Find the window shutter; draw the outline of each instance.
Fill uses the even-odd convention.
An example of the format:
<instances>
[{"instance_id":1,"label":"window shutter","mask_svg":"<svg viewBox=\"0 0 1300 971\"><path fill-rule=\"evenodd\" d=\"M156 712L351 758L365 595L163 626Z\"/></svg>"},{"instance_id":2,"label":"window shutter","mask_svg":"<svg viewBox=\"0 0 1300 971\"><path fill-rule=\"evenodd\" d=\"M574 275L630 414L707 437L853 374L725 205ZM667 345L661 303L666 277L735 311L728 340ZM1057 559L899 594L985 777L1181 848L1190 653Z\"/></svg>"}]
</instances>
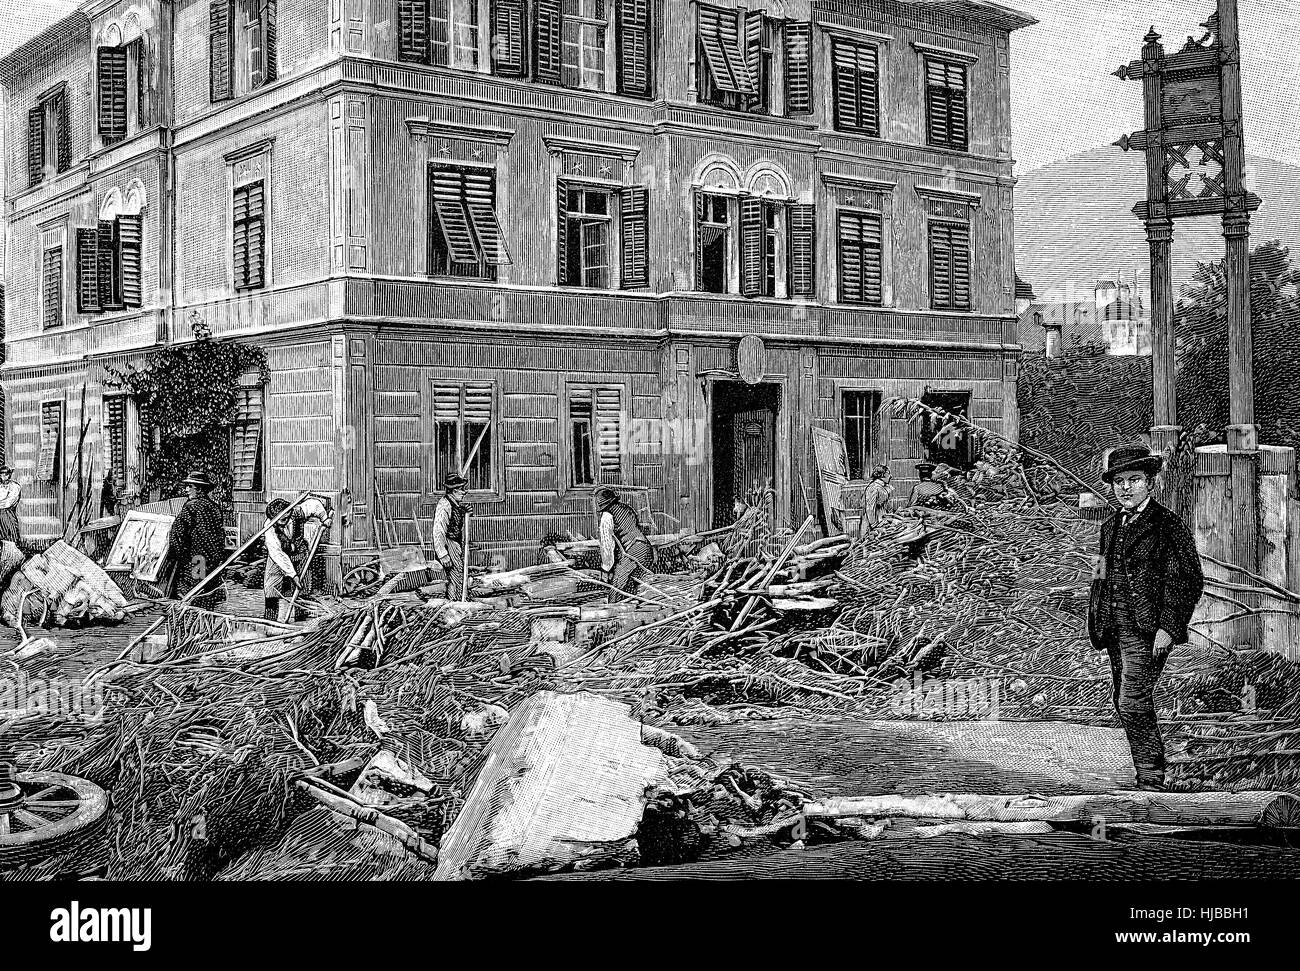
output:
<instances>
[{"instance_id":1,"label":"window shutter","mask_svg":"<svg viewBox=\"0 0 1300 971\"><path fill-rule=\"evenodd\" d=\"M709 71L717 88L730 93L758 94L756 79L750 70L746 41L738 11L699 6L697 10L697 29Z\"/></svg>"},{"instance_id":2,"label":"window shutter","mask_svg":"<svg viewBox=\"0 0 1300 971\"><path fill-rule=\"evenodd\" d=\"M947 68L948 80L948 121L951 147L965 151L968 146L968 134L966 92L966 69L964 65L949 64Z\"/></svg>"},{"instance_id":3,"label":"window shutter","mask_svg":"<svg viewBox=\"0 0 1300 971\"><path fill-rule=\"evenodd\" d=\"M96 76L98 99L97 129L104 144L112 144L125 138L127 131L127 50L124 46L98 48Z\"/></svg>"},{"instance_id":4,"label":"window shutter","mask_svg":"<svg viewBox=\"0 0 1300 971\"><path fill-rule=\"evenodd\" d=\"M460 410L460 389L456 386L433 386L433 417L435 422L454 423L459 420Z\"/></svg>"},{"instance_id":5,"label":"window shutter","mask_svg":"<svg viewBox=\"0 0 1300 971\"><path fill-rule=\"evenodd\" d=\"M58 452L62 431L62 402L44 402L41 407L40 446L36 475L37 481L52 482L56 481Z\"/></svg>"},{"instance_id":6,"label":"window shutter","mask_svg":"<svg viewBox=\"0 0 1300 971\"><path fill-rule=\"evenodd\" d=\"M233 203L233 243L232 258L234 285L236 290L255 289L264 286L265 206L263 181L259 181L235 188Z\"/></svg>"},{"instance_id":7,"label":"window shutter","mask_svg":"<svg viewBox=\"0 0 1300 971\"><path fill-rule=\"evenodd\" d=\"M260 450L264 411L263 388L259 386L245 386L238 389L231 449L232 488L250 490L256 487L256 472Z\"/></svg>"},{"instance_id":8,"label":"window shutter","mask_svg":"<svg viewBox=\"0 0 1300 971\"><path fill-rule=\"evenodd\" d=\"M429 34L429 56L426 62L441 66L448 65L451 61L450 53L452 44L449 20L449 0L428 0Z\"/></svg>"},{"instance_id":9,"label":"window shutter","mask_svg":"<svg viewBox=\"0 0 1300 971\"><path fill-rule=\"evenodd\" d=\"M53 108L56 130L56 170L60 173L67 171L71 166L72 162L71 141L68 106L66 90L61 90L53 97Z\"/></svg>"},{"instance_id":10,"label":"window shutter","mask_svg":"<svg viewBox=\"0 0 1300 971\"><path fill-rule=\"evenodd\" d=\"M626 289L649 287L648 258L648 189L643 186L630 186L623 189L620 195L620 209L622 248L621 288Z\"/></svg>"},{"instance_id":11,"label":"window shutter","mask_svg":"<svg viewBox=\"0 0 1300 971\"><path fill-rule=\"evenodd\" d=\"M104 397L102 424L105 452L107 478L111 479L118 475L124 476L126 461L125 397L119 396Z\"/></svg>"},{"instance_id":12,"label":"window shutter","mask_svg":"<svg viewBox=\"0 0 1300 971\"><path fill-rule=\"evenodd\" d=\"M878 55L875 47L836 40L832 40L832 59L834 75L834 124L837 129L860 132L875 137L879 137L879 100Z\"/></svg>"},{"instance_id":13,"label":"window shutter","mask_svg":"<svg viewBox=\"0 0 1300 971\"><path fill-rule=\"evenodd\" d=\"M966 98L966 66L927 59L927 115L929 123L929 139L932 144L964 150L968 148L968 128Z\"/></svg>"},{"instance_id":14,"label":"window shutter","mask_svg":"<svg viewBox=\"0 0 1300 971\"><path fill-rule=\"evenodd\" d=\"M119 228L116 220L108 221L100 220L98 227L98 266L99 300L101 310L119 310L124 308L121 297L121 279L119 269Z\"/></svg>"},{"instance_id":15,"label":"window shutter","mask_svg":"<svg viewBox=\"0 0 1300 971\"><path fill-rule=\"evenodd\" d=\"M44 250L42 262L43 327L54 327L63 324L63 261L61 247Z\"/></svg>"},{"instance_id":16,"label":"window shutter","mask_svg":"<svg viewBox=\"0 0 1300 971\"><path fill-rule=\"evenodd\" d=\"M479 260L470 219L465 203L463 174L460 170L432 168L430 178L430 188L436 216L445 239L451 262L458 263L477 264Z\"/></svg>"},{"instance_id":17,"label":"window shutter","mask_svg":"<svg viewBox=\"0 0 1300 971\"><path fill-rule=\"evenodd\" d=\"M147 61L149 49L143 38L139 38L130 45L135 49L136 71L136 116L137 124L142 128L146 126L148 118L148 106L146 98L146 93L149 70Z\"/></svg>"},{"instance_id":18,"label":"window shutter","mask_svg":"<svg viewBox=\"0 0 1300 971\"><path fill-rule=\"evenodd\" d=\"M492 33L493 72L501 76L521 78L526 76L526 67L524 43L526 15L525 0L493 0L491 13Z\"/></svg>"},{"instance_id":19,"label":"window shutter","mask_svg":"<svg viewBox=\"0 0 1300 971\"><path fill-rule=\"evenodd\" d=\"M229 0L211 0L210 7L210 99L213 103L230 99L233 94L232 46L232 10Z\"/></svg>"},{"instance_id":20,"label":"window shutter","mask_svg":"<svg viewBox=\"0 0 1300 971\"><path fill-rule=\"evenodd\" d=\"M951 245L952 269L951 274L952 296L952 307L956 310L971 310L971 249L970 230L968 226L952 225L949 229Z\"/></svg>"},{"instance_id":21,"label":"window shutter","mask_svg":"<svg viewBox=\"0 0 1300 971\"><path fill-rule=\"evenodd\" d=\"M761 11L750 11L744 12L743 21L744 34L743 45L745 67L752 83L750 94L760 99L765 98L765 92L759 89L763 81L762 70L762 63L765 17Z\"/></svg>"},{"instance_id":22,"label":"window shutter","mask_svg":"<svg viewBox=\"0 0 1300 971\"><path fill-rule=\"evenodd\" d=\"M269 83L278 79L277 39L277 0L261 0L262 4L261 15L263 30L263 71L264 83Z\"/></svg>"},{"instance_id":23,"label":"window shutter","mask_svg":"<svg viewBox=\"0 0 1300 971\"><path fill-rule=\"evenodd\" d=\"M599 480L604 483L617 483L621 477L621 387L599 387L594 390L595 402L594 406L599 472Z\"/></svg>"},{"instance_id":24,"label":"window shutter","mask_svg":"<svg viewBox=\"0 0 1300 971\"><path fill-rule=\"evenodd\" d=\"M428 0L398 0L397 5L398 33L398 60L406 62L427 63L429 59L429 7Z\"/></svg>"},{"instance_id":25,"label":"window shutter","mask_svg":"<svg viewBox=\"0 0 1300 971\"><path fill-rule=\"evenodd\" d=\"M763 203L761 199L745 196L740 199L741 263L741 293L748 297L758 296L761 291L763 264Z\"/></svg>"},{"instance_id":26,"label":"window shutter","mask_svg":"<svg viewBox=\"0 0 1300 971\"><path fill-rule=\"evenodd\" d=\"M567 255L568 243L567 197L569 189L569 183L562 179L557 179L556 200L557 224L557 232L556 237L557 285L562 286L568 285L568 259Z\"/></svg>"},{"instance_id":27,"label":"window shutter","mask_svg":"<svg viewBox=\"0 0 1300 971\"><path fill-rule=\"evenodd\" d=\"M472 168L464 171L463 176L465 191L466 207L484 262L498 265L511 263L503 240L501 229L494 210L494 171Z\"/></svg>"},{"instance_id":28,"label":"window shutter","mask_svg":"<svg viewBox=\"0 0 1300 971\"><path fill-rule=\"evenodd\" d=\"M844 302L860 303L879 306L883 303L883 279L882 268L883 224L878 214L840 213L838 225L840 285L839 299Z\"/></svg>"},{"instance_id":29,"label":"window shutter","mask_svg":"<svg viewBox=\"0 0 1300 971\"><path fill-rule=\"evenodd\" d=\"M651 94L650 71L650 0L619 0L617 12L617 31L619 74L619 93L626 95L647 97Z\"/></svg>"},{"instance_id":30,"label":"window shutter","mask_svg":"<svg viewBox=\"0 0 1300 971\"><path fill-rule=\"evenodd\" d=\"M808 114L812 112L812 91L811 22L788 21L784 24L786 108L787 114Z\"/></svg>"},{"instance_id":31,"label":"window shutter","mask_svg":"<svg viewBox=\"0 0 1300 971\"><path fill-rule=\"evenodd\" d=\"M695 264L694 289L701 292L704 288L704 247L705 243L704 234L705 194L701 191L695 190Z\"/></svg>"},{"instance_id":32,"label":"window shutter","mask_svg":"<svg viewBox=\"0 0 1300 971\"><path fill-rule=\"evenodd\" d=\"M45 137L45 126L44 122L46 110L45 105L41 104L29 109L28 120L28 163L29 185L35 186L41 182L44 176Z\"/></svg>"},{"instance_id":33,"label":"window shutter","mask_svg":"<svg viewBox=\"0 0 1300 971\"><path fill-rule=\"evenodd\" d=\"M142 306L142 217L138 215L123 215L118 218L121 276L121 293L123 302L127 308L138 308Z\"/></svg>"},{"instance_id":34,"label":"window shutter","mask_svg":"<svg viewBox=\"0 0 1300 971\"><path fill-rule=\"evenodd\" d=\"M856 77L856 65L851 46L837 39L832 39L832 65L834 77L833 92L834 106L834 125L837 130L852 130L858 127L860 115Z\"/></svg>"},{"instance_id":35,"label":"window shutter","mask_svg":"<svg viewBox=\"0 0 1300 971\"><path fill-rule=\"evenodd\" d=\"M490 422L492 417L493 391L492 384L466 384L464 388L464 422L481 425ZM467 450L473 447L473 438L466 443Z\"/></svg>"},{"instance_id":36,"label":"window shutter","mask_svg":"<svg viewBox=\"0 0 1300 971\"><path fill-rule=\"evenodd\" d=\"M98 313L101 309L99 295L98 270L98 230L81 228L76 230L78 311L82 313Z\"/></svg>"},{"instance_id":37,"label":"window shutter","mask_svg":"<svg viewBox=\"0 0 1300 971\"><path fill-rule=\"evenodd\" d=\"M536 0L535 48L535 78L542 83L561 84L562 58L562 9L561 0Z\"/></svg>"},{"instance_id":38,"label":"window shutter","mask_svg":"<svg viewBox=\"0 0 1300 971\"><path fill-rule=\"evenodd\" d=\"M932 308L937 309L952 309L952 243L948 226L940 224L932 224L930 228L930 247Z\"/></svg>"},{"instance_id":39,"label":"window shutter","mask_svg":"<svg viewBox=\"0 0 1300 971\"><path fill-rule=\"evenodd\" d=\"M795 296L813 296L815 284L815 219L814 206L810 204L795 204L790 207L790 240L791 294Z\"/></svg>"}]
</instances>

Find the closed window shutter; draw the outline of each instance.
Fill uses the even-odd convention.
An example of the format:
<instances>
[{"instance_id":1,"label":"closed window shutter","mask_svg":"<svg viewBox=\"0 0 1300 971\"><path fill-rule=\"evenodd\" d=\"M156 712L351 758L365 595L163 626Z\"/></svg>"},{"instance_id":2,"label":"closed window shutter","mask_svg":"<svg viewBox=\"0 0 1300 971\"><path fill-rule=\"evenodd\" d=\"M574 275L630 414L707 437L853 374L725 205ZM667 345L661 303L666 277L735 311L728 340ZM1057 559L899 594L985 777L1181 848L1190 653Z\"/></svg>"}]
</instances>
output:
<instances>
[{"instance_id":1,"label":"closed window shutter","mask_svg":"<svg viewBox=\"0 0 1300 971\"><path fill-rule=\"evenodd\" d=\"M82 313L95 313L101 311L98 277L98 230L94 228L86 229L76 230L78 311Z\"/></svg>"},{"instance_id":2,"label":"closed window shutter","mask_svg":"<svg viewBox=\"0 0 1300 971\"><path fill-rule=\"evenodd\" d=\"M61 247L44 250L42 262L43 326L49 328L63 324L63 256Z\"/></svg>"},{"instance_id":3,"label":"closed window shutter","mask_svg":"<svg viewBox=\"0 0 1300 971\"><path fill-rule=\"evenodd\" d=\"M147 81L149 74L148 61L148 48L142 37L133 42L130 46L135 50L136 72L136 118L138 126L143 128L147 125L148 111L146 96Z\"/></svg>"},{"instance_id":4,"label":"closed window shutter","mask_svg":"<svg viewBox=\"0 0 1300 971\"><path fill-rule=\"evenodd\" d=\"M527 73L524 46L526 15L525 0L493 0L491 12L493 71L497 75L509 77L525 77Z\"/></svg>"},{"instance_id":5,"label":"closed window shutter","mask_svg":"<svg viewBox=\"0 0 1300 971\"><path fill-rule=\"evenodd\" d=\"M429 59L429 5L428 0L398 0L397 5L398 35L398 60L404 62L427 63Z\"/></svg>"},{"instance_id":6,"label":"closed window shutter","mask_svg":"<svg viewBox=\"0 0 1300 971\"><path fill-rule=\"evenodd\" d=\"M451 35L449 20L449 0L429 0L429 62L435 65L445 66L450 63Z\"/></svg>"},{"instance_id":7,"label":"closed window shutter","mask_svg":"<svg viewBox=\"0 0 1300 971\"><path fill-rule=\"evenodd\" d=\"M597 428L597 447L600 481L608 484L617 483L621 477L621 448L622 392L620 387L599 387L594 390L595 404L594 408Z\"/></svg>"},{"instance_id":8,"label":"closed window shutter","mask_svg":"<svg viewBox=\"0 0 1300 971\"><path fill-rule=\"evenodd\" d=\"M623 189L620 194L620 211L622 246L621 288L626 289L649 287L648 258L648 189L642 186L630 186Z\"/></svg>"},{"instance_id":9,"label":"closed window shutter","mask_svg":"<svg viewBox=\"0 0 1300 971\"><path fill-rule=\"evenodd\" d=\"M952 241L949 226L941 224L931 224L930 229L930 247L932 305L934 309L952 309Z\"/></svg>"},{"instance_id":10,"label":"closed window shutter","mask_svg":"<svg viewBox=\"0 0 1300 971\"><path fill-rule=\"evenodd\" d=\"M125 398L121 396L105 397L103 403L104 412L102 425L104 434L106 469L109 480L120 475L124 476L126 461L126 443Z\"/></svg>"},{"instance_id":11,"label":"closed window shutter","mask_svg":"<svg viewBox=\"0 0 1300 971\"><path fill-rule=\"evenodd\" d=\"M765 17L761 11L746 11L743 18L744 37L743 42L744 64L753 85L752 95L761 99L765 93L759 89L763 82L762 69Z\"/></svg>"},{"instance_id":12,"label":"closed window shutter","mask_svg":"<svg viewBox=\"0 0 1300 971\"><path fill-rule=\"evenodd\" d=\"M883 242L883 225L880 216L864 213L840 213L838 226L840 279L840 301L880 306L883 302L882 246Z\"/></svg>"},{"instance_id":13,"label":"closed window shutter","mask_svg":"<svg viewBox=\"0 0 1300 971\"><path fill-rule=\"evenodd\" d=\"M256 289L264 285L265 204L264 182L259 181L235 188L233 204L233 268L235 290Z\"/></svg>"},{"instance_id":14,"label":"closed window shutter","mask_svg":"<svg viewBox=\"0 0 1300 971\"><path fill-rule=\"evenodd\" d=\"M268 83L278 79L277 36L277 0L262 0L261 14L263 29L264 82Z\"/></svg>"},{"instance_id":15,"label":"closed window shutter","mask_svg":"<svg viewBox=\"0 0 1300 971\"><path fill-rule=\"evenodd\" d=\"M126 307L132 308L142 307L142 217L138 215L124 215L119 217L119 251L120 255L122 300Z\"/></svg>"},{"instance_id":16,"label":"closed window shutter","mask_svg":"<svg viewBox=\"0 0 1300 971\"><path fill-rule=\"evenodd\" d=\"M70 126L66 91L61 90L52 98L55 127L56 143L56 170L60 173L67 171L71 166L72 160Z\"/></svg>"},{"instance_id":17,"label":"closed window shutter","mask_svg":"<svg viewBox=\"0 0 1300 971\"><path fill-rule=\"evenodd\" d=\"M45 482L55 482L58 472L58 456L60 440L62 436L62 402L44 402L41 407L40 448L35 479Z\"/></svg>"},{"instance_id":18,"label":"closed window shutter","mask_svg":"<svg viewBox=\"0 0 1300 971\"><path fill-rule=\"evenodd\" d=\"M210 9L210 101L217 102L230 99L233 95L232 42L232 6L229 0L211 0Z\"/></svg>"},{"instance_id":19,"label":"closed window shutter","mask_svg":"<svg viewBox=\"0 0 1300 971\"><path fill-rule=\"evenodd\" d=\"M264 409L263 388L259 386L249 387L239 387L231 447L232 486L236 489L250 490L257 487L256 474L261 445Z\"/></svg>"},{"instance_id":20,"label":"closed window shutter","mask_svg":"<svg viewBox=\"0 0 1300 971\"><path fill-rule=\"evenodd\" d=\"M832 40L832 59L834 74L834 124L837 129L857 132L879 137L879 100L878 55L874 47L837 40Z\"/></svg>"},{"instance_id":21,"label":"closed window shutter","mask_svg":"<svg viewBox=\"0 0 1300 971\"><path fill-rule=\"evenodd\" d=\"M102 310L119 310L125 308L122 299L119 249L119 223L115 220L100 222L98 228L98 253L99 301Z\"/></svg>"},{"instance_id":22,"label":"closed window shutter","mask_svg":"<svg viewBox=\"0 0 1300 971\"><path fill-rule=\"evenodd\" d=\"M810 204L795 204L790 207L790 242L791 294L795 296L810 296L814 295L815 279L815 219L814 206Z\"/></svg>"},{"instance_id":23,"label":"closed window shutter","mask_svg":"<svg viewBox=\"0 0 1300 971\"><path fill-rule=\"evenodd\" d=\"M569 184L566 180L558 179L556 185L556 209L557 213L556 234L557 246L556 250L557 284L561 286L568 285L568 228L567 207Z\"/></svg>"},{"instance_id":24,"label":"closed window shutter","mask_svg":"<svg viewBox=\"0 0 1300 971\"><path fill-rule=\"evenodd\" d=\"M127 132L127 48L119 46L97 48L98 132L104 144L110 144L124 139Z\"/></svg>"},{"instance_id":25,"label":"closed window shutter","mask_svg":"<svg viewBox=\"0 0 1300 971\"><path fill-rule=\"evenodd\" d=\"M464 172L466 206L484 262L498 265L511 263L502 235L501 229L494 210L494 173L488 170L470 169Z\"/></svg>"},{"instance_id":26,"label":"closed window shutter","mask_svg":"<svg viewBox=\"0 0 1300 971\"><path fill-rule=\"evenodd\" d=\"M966 68L962 65L949 64L947 68L948 82L948 116L951 147L964 150L968 147L968 136L966 94Z\"/></svg>"},{"instance_id":27,"label":"closed window shutter","mask_svg":"<svg viewBox=\"0 0 1300 971\"><path fill-rule=\"evenodd\" d=\"M694 289L701 292L704 288L704 252L706 243L704 222L705 212L705 194L697 189L694 194L695 198L695 266Z\"/></svg>"},{"instance_id":28,"label":"closed window shutter","mask_svg":"<svg viewBox=\"0 0 1300 971\"><path fill-rule=\"evenodd\" d=\"M40 183L44 178L45 137L45 119L46 107L42 104L29 109L28 120L28 164L29 184L34 186Z\"/></svg>"},{"instance_id":29,"label":"closed window shutter","mask_svg":"<svg viewBox=\"0 0 1300 971\"><path fill-rule=\"evenodd\" d=\"M811 22L787 21L784 26L786 110L788 114L807 114L812 112L812 91Z\"/></svg>"},{"instance_id":30,"label":"closed window shutter","mask_svg":"<svg viewBox=\"0 0 1300 971\"><path fill-rule=\"evenodd\" d=\"M535 8L535 29L534 40L535 78L542 83L561 84L562 64L562 7L561 0L537 0Z\"/></svg>"},{"instance_id":31,"label":"closed window shutter","mask_svg":"<svg viewBox=\"0 0 1300 971\"><path fill-rule=\"evenodd\" d=\"M763 264L763 241L764 229L762 200L747 196L740 199L741 260L741 291L744 296L758 296L761 291Z\"/></svg>"},{"instance_id":32,"label":"closed window shutter","mask_svg":"<svg viewBox=\"0 0 1300 971\"><path fill-rule=\"evenodd\" d=\"M627 95L647 97L651 94L650 71L650 0L618 0L617 23L619 77L619 93Z\"/></svg>"},{"instance_id":33,"label":"closed window shutter","mask_svg":"<svg viewBox=\"0 0 1300 971\"><path fill-rule=\"evenodd\" d=\"M966 226L952 225L950 229L952 264L952 305L955 310L971 310L971 250L970 229Z\"/></svg>"},{"instance_id":34,"label":"closed window shutter","mask_svg":"<svg viewBox=\"0 0 1300 971\"><path fill-rule=\"evenodd\" d=\"M927 60L927 113L929 121L929 139L932 144L963 150L967 149L968 140L966 98L966 66L933 60Z\"/></svg>"}]
</instances>

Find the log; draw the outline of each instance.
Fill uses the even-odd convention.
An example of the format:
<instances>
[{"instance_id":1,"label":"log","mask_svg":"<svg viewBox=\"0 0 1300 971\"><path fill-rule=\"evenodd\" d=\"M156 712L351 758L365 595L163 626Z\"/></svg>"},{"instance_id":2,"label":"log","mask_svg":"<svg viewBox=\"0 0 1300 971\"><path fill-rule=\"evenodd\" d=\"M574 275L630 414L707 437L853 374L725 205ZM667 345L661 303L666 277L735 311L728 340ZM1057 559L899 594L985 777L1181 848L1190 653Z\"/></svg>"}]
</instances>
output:
<instances>
[{"instance_id":1,"label":"log","mask_svg":"<svg viewBox=\"0 0 1300 971\"><path fill-rule=\"evenodd\" d=\"M413 830L405 824L379 811L326 791L306 780L298 780L295 784L313 798L332 810L376 829L395 840L412 853L430 863L438 864L438 851L436 847L424 840Z\"/></svg>"},{"instance_id":2,"label":"log","mask_svg":"<svg viewBox=\"0 0 1300 971\"><path fill-rule=\"evenodd\" d=\"M840 553L850 545L850 538L844 535L835 536L827 537L795 547L794 552L797 556L805 556L829 548L834 548Z\"/></svg>"},{"instance_id":3,"label":"log","mask_svg":"<svg viewBox=\"0 0 1300 971\"><path fill-rule=\"evenodd\" d=\"M1109 823L1154 823L1168 825L1217 825L1283 828L1300 826L1300 797L1289 793L1264 791L1183 793L1144 791L1123 791L1046 797L1033 794L1015 796L975 794L928 795L912 797L885 795L858 797L839 797L805 805L804 812L810 818L848 816L1011 822L1091 823L1098 817Z\"/></svg>"},{"instance_id":4,"label":"log","mask_svg":"<svg viewBox=\"0 0 1300 971\"><path fill-rule=\"evenodd\" d=\"M929 838L955 834L977 836L1017 835L1029 835L1050 833L1054 831L1050 823L1039 821L1027 821L1023 822L959 822L917 827L911 831L916 837Z\"/></svg>"}]
</instances>

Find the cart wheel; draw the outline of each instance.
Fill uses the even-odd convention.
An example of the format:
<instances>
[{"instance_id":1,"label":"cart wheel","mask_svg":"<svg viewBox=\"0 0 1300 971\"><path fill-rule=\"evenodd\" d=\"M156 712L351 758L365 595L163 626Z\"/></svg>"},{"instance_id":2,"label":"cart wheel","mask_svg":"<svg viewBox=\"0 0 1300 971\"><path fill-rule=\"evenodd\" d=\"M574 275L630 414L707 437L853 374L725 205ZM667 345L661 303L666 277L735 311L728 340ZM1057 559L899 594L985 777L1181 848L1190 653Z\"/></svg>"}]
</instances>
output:
<instances>
[{"instance_id":1,"label":"cart wheel","mask_svg":"<svg viewBox=\"0 0 1300 971\"><path fill-rule=\"evenodd\" d=\"M358 596L363 595L381 582L378 560L376 562L358 567L349 572L344 578L342 586L342 591L345 596Z\"/></svg>"},{"instance_id":2,"label":"cart wheel","mask_svg":"<svg viewBox=\"0 0 1300 971\"><path fill-rule=\"evenodd\" d=\"M104 822L107 799L102 789L86 780L56 772L14 773L12 764L0 764L0 869L38 861L73 847L91 835Z\"/></svg>"}]
</instances>

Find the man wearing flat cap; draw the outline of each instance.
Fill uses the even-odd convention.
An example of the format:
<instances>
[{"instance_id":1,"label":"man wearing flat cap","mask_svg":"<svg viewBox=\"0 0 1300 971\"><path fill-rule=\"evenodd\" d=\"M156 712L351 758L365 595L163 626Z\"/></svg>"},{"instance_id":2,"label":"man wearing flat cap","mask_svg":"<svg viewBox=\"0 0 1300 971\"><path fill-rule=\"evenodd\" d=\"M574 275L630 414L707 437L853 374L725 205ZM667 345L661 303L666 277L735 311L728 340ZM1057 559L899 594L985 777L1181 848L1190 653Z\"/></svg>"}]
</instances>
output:
<instances>
[{"instance_id":1,"label":"man wearing flat cap","mask_svg":"<svg viewBox=\"0 0 1300 971\"><path fill-rule=\"evenodd\" d=\"M593 497L597 513L600 543L602 578L605 583L614 588L608 599L613 602L627 599L626 595L635 592L643 575L651 569L654 557L653 548L640 525L634 509L622 502L617 490L603 485L595 490Z\"/></svg>"},{"instance_id":2,"label":"man wearing flat cap","mask_svg":"<svg viewBox=\"0 0 1300 971\"><path fill-rule=\"evenodd\" d=\"M188 499L174 520L169 533L168 546L169 556L176 569L175 596L183 597L207 578L204 588L188 601L202 609L210 609L226 599L220 573L208 577L225 559L224 517L219 506L209 497L214 484L204 472L194 471L181 481Z\"/></svg>"},{"instance_id":3,"label":"man wearing flat cap","mask_svg":"<svg viewBox=\"0 0 1300 971\"><path fill-rule=\"evenodd\" d=\"M439 500L435 509L432 541L435 555L446 576L446 598L452 601L462 601L467 599L467 592L464 588L464 552L465 518L468 511L465 501L468 490L468 478L454 471L446 476L443 483L444 494Z\"/></svg>"},{"instance_id":4,"label":"man wearing flat cap","mask_svg":"<svg viewBox=\"0 0 1300 971\"><path fill-rule=\"evenodd\" d=\"M1188 626L1203 589L1203 577L1193 535L1178 516L1151 497L1152 485L1164 459L1141 446L1122 446L1109 451L1101 477L1110 485L1122 509L1102 525L1100 547L1092 585L1088 619L1088 634L1094 647L1108 651L1113 675L1112 702L1128 738L1140 789L1164 789L1164 747L1155 713L1154 690L1172 648L1188 641Z\"/></svg>"}]
</instances>

